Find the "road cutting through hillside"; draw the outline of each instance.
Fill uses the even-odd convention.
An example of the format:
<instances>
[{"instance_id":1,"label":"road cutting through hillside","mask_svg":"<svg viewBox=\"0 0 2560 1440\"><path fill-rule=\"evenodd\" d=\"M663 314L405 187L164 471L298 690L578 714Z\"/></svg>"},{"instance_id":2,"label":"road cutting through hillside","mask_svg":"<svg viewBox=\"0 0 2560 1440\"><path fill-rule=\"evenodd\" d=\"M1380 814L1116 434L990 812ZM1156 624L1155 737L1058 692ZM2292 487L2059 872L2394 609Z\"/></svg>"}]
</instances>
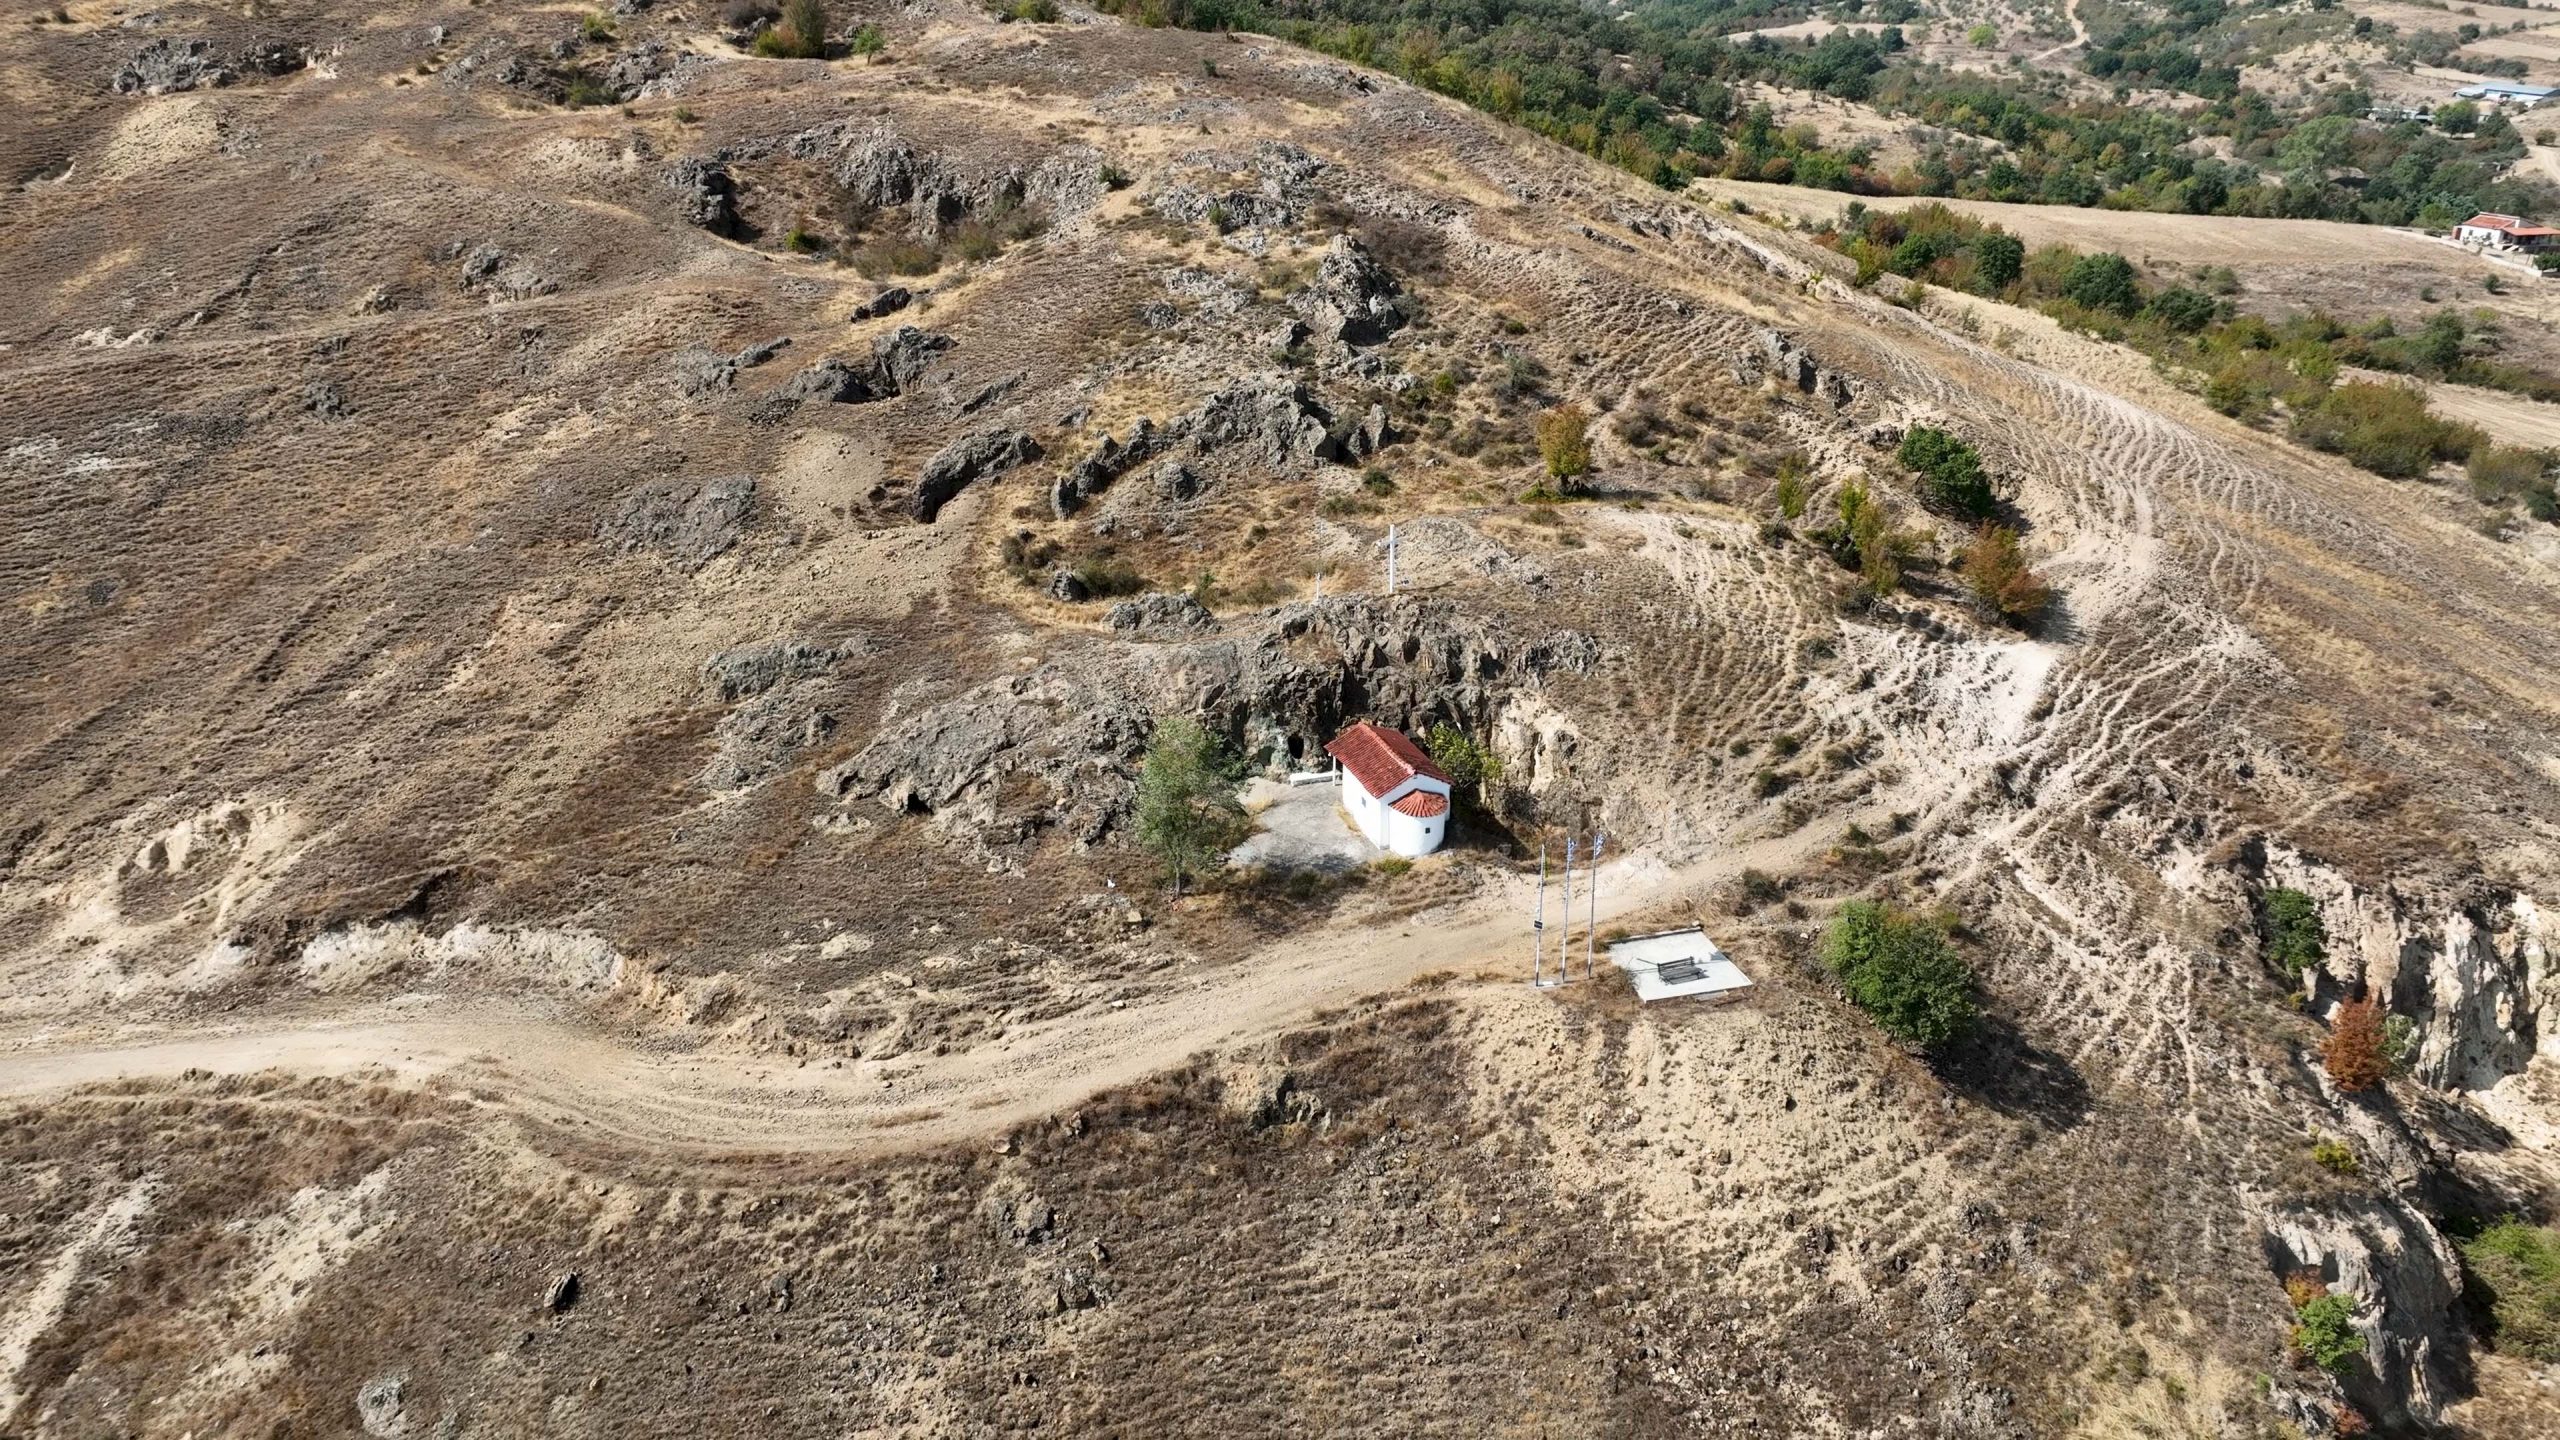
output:
<instances>
[{"instance_id":1,"label":"road cutting through hillside","mask_svg":"<svg viewBox=\"0 0 2560 1440\"><path fill-rule=\"evenodd\" d=\"M1496 970L1526 983L1526 882L1508 881L1472 902L1397 922L1392 930L1338 925L1275 945L1199 979L1195 987L1022 1027L991 1043L943 1056L905 1055L885 1060L806 1060L716 1052L671 1055L623 1043L590 1026L499 1005L414 999L290 1023L219 1027L67 1045L38 1032L1 1041L0 1095L17 1100L95 1085L275 1071L311 1076L377 1075L407 1083L440 1082L458 1094L579 1136L674 1155L870 1153L931 1147L1009 1128L1156 1074L1200 1053L1250 1044L1339 1006L1443 970L1474 978ZM1733 847L1675 870L1641 857L1604 869L1599 919L1664 911L1746 868L1787 869L1826 842L1803 831Z\"/></svg>"}]
</instances>

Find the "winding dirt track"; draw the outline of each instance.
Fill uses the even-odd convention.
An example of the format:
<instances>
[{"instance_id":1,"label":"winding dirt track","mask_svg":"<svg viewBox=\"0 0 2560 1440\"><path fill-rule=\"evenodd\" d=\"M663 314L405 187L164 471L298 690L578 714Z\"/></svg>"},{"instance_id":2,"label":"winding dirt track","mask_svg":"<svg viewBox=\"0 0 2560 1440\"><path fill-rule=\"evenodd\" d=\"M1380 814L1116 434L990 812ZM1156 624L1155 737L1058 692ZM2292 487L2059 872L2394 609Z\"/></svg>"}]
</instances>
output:
<instances>
[{"instance_id":1,"label":"winding dirt track","mask_svg":"<svg viewBox=\"0 0 2560 1440\"><path fill-rule=\"evenodd\" d=\"M100 1083L273 1070L332 1076L381 1071L411 1081L436 1079L541 1122L671 1155L870 1153L924 1148L1004 1129L1160 1072L1200 1052L1248 1043L1301 1023L1320 1010L1393 988L1430 972L1521 972L1527 885L1515 882L1465 905L1419 915L1390 931L1331 929L1283 943L1201 979L1194 990L1025 1026L991 1045L947 1056L814 1064L714 1053L672 1056L627 1046L574 1022L496 1006L380 1005L317 1019L275 1020L134 1041L69 1046L30 1034L1 1039L0 1097L27 1098ZM1733 847L1677 871L1640 859L1604 868L1599 915L1605 921L1669 907L1746 867L1782 868L1824 842L1808 832Z\"/></svg>"}]
</instances>

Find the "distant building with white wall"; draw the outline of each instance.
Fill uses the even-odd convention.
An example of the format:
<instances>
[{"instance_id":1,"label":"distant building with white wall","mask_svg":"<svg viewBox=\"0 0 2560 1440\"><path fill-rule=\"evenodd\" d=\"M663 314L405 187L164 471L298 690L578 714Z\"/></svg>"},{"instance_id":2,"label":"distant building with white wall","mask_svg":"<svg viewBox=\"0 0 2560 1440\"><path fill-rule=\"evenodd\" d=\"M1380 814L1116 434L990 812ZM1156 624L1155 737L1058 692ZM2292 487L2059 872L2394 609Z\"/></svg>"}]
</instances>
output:
<instances>
[{"instance_id":1,"label":"distant building with white wall","mask_svg":"<svg viewBox=\"0 0 2560 1440\"><path fill-rule=\"evenodd\" d=\"M1452 805L1451 780L1416 744L1399 732L1364 720L1345 730L1324 748L1339 764L1342 776L1342 804L1364 835L1376 846L1398 856L1417 858L1434 852L1443 842Z\"/></svg>"}]
</instances>

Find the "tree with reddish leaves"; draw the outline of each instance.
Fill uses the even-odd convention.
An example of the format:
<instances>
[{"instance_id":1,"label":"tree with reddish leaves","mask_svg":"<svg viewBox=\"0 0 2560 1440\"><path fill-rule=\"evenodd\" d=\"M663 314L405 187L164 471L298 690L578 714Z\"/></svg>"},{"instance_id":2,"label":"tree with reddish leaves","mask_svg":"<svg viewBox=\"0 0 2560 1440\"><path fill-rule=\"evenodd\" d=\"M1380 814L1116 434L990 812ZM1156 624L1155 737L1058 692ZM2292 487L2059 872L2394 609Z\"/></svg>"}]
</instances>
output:
<instances>
[{"instance_id":1,"label":"tree with reddish leaves","mask_svg":"<svg viewBox=\"0 0 2560 1440\"><path fill-rule=\"evenodd\" d=\"M2354 1093L2371 1089L2382 1083L2388 1073L2383 1018L2378 1006L2370 998L2345 1001L2338 1009L2324 1047L2323 1060L2329 1076L2341 1092Z\"/></svg>"}]
</instances>

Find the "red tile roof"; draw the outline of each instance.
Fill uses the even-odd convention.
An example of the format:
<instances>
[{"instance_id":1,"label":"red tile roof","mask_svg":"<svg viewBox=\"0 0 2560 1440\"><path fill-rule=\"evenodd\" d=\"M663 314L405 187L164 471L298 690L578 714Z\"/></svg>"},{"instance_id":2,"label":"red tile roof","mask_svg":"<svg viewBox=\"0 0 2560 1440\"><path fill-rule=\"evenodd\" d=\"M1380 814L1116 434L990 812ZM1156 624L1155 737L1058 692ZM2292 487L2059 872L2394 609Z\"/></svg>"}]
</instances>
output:
<instances>
[{"instance_id":1,"label":"red tile roof","mask_svg":"<svg viewBox=\"0 0 2560 1440\"><path fill-rule=\"evenodd\" d=\"M1416 789L1393 801L1390 808L1414 818L1429 819L1445 814L1449 808L1448 798L1438 793Z\"/></svg>"},{"instance_id":2,"label":"red tile roof","mask_svg":"<svg viewBox=\"0 0 2560 1440\"><path fill-rule=\"evenodd\" d=\"M1324 748L1373 796L1384 796L1416 775L1449 784L1449 777L1403 734L1364 720L1350 727Z\"/></svg>"},{"instance_id":3,"label":"red tile roof","mask_svg":"<svg viewBox=\"0 0 2560 1440\"><path fill-rule=\"evenodd\" d=\"M2519 217L2496 212L2481 212L2463 223L2463 228L2500 229L2511 229L2522 223Z\"/></svg>"}]
</instances>

